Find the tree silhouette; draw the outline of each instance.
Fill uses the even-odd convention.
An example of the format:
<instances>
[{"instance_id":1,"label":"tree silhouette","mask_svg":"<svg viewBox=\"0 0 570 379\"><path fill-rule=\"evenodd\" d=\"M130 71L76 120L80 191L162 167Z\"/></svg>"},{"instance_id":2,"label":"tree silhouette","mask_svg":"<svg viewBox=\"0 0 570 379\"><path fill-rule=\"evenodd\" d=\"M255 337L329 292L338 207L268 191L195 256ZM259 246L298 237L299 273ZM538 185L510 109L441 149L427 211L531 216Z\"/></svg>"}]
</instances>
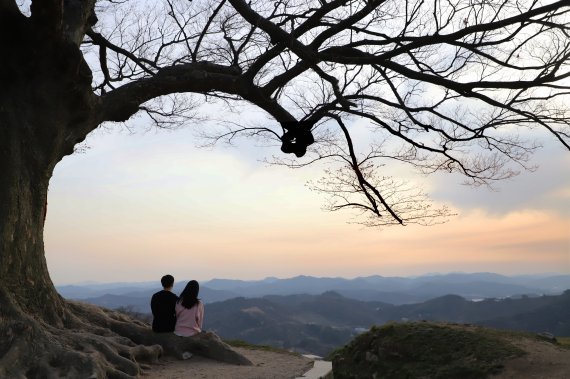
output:
<instances>
[{"instance_id":1,"label":"tree silhouette","mask_svg":"<svg viewBox=\"0 0 570 379\"><path fill-rule=\"evenodd\" d=\"M473 185L486 184L509 177L527 166L530 155L537 147L529 131L541 129L569 150L569 103L570 5L567 1L489 1L283 0L268 2L261 0L167 0L158 4L144 1L45 0L19 6L15 0L0 0L0 84L0 349L0 376L129 377L139 373L138 358L154 359L160 351L155 342L172 351L189 348L214 355L207 342L189 347L145 332L144 328L117 315L66 301L58 296L50 279L44 258L43 225L49 180L57 163L104 122L123 122L142 111L161 128L192 122L201 102L218 101L231 105L244 101L266 112L271 119L257 124L227 124L228 130L211 132L214 140L261 136L278 141L286 158L280 161L293 167L331 159L331 175L314 185L331 195L330 209L356 208L371 216L364 221L373 225L427 223L446 215L446 209L435 209L425 202L422 193L382 175L382 167L394 160L409 164L423 172L459 172ZM365 119L378 137L367 150L351 136L351 120ZM247 363L225 350L224 359Z\"/></svg>"}]
</instances>

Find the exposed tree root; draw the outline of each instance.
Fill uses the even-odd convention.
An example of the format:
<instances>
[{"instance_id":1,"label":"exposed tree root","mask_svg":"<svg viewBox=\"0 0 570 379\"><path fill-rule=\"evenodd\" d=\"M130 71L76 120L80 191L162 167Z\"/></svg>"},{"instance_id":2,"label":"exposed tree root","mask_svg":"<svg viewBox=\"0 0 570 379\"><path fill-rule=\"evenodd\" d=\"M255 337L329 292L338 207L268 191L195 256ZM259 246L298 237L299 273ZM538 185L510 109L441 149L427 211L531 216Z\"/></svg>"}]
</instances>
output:
<instances>
[{"instance_id":1,"label":"exposed tree root","mask_svg":"<svg viewBox=\"0 0 570 379\"><path fill-rule=\"evenodd\" d=\"M233 350L213 333L204 333L190 338L178 337L172 334L154 334L148 325L119 313L90 305L74 302L65 302L63 308L63 327L50 325L25 313L4 291L0 290L0 378L134 378L141 374L146 364L156 362L163 353L181 358L185 351L230 363L244 365L252 365L249 360Z\"/></svg>"},{"instance_id":2,"label":"exposed tree root","mask_svg":"<svg viewBox=\"0 0 570 379\"><path fill-rule=\"evenodd\" d=\"M179 337L171 333L153 333L148 325L142 322L133 320L127 316L117 312L82 303L74 302L68 302L68 304L75 314L82 315L87 318L95 325L99 325L104 327L119 335L126 337L136 343L147 346L157 344L163 347L166 354L175 356L181 358L184 352L189 352L209 358L228 363L240 365L252 365L251 361L235 351L228 345L221 341L219 337L213 333L209 332L201 333L192 337Z\"/></svg>"}]
</instances>

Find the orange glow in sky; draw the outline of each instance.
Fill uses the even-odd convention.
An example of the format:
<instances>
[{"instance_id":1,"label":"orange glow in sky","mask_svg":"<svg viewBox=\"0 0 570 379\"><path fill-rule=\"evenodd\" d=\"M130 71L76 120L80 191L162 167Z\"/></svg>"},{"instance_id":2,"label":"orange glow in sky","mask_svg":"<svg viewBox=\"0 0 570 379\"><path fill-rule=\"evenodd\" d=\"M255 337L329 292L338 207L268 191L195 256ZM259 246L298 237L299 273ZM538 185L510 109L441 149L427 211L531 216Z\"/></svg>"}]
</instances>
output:
<instances>
[{"instance_id":1,"label":"orange glow in sky","mask_svg":"<svg viewBox=\"0 0 570 379\"><path fill-rule=\"evenodd\" d=\"M454 196L448 204L459 214L444 224L431 227L412 226L371 229L350 223L351 213L331 213L321 210L323 199L303 186L306 181L321 176L318 169L296 170L264 165L236 150L220 148L209 150L194 148L191 135L186 131L130 135L97 133L88 140L92 148L85 153L69 156L57 167L51 182L45 235L48 266L56 285L92 280L101 282L154 280L168 272L179 278L204 280L217 277L226 278L255 279L269 276L286 277L301 275L354 277L376 274L387 276L457 271L470 272L487 271L508 274L555 272L570 274L570 179L568 153L560 151L559 168L549 164L542 172L521 174L497 193L457 185L451 189ZM437 191L441 183L423 178L430 191ZM519 203L507 206L517 195ZM533 190L533 181L544 186Z\"/></svg>"}]
</instances>

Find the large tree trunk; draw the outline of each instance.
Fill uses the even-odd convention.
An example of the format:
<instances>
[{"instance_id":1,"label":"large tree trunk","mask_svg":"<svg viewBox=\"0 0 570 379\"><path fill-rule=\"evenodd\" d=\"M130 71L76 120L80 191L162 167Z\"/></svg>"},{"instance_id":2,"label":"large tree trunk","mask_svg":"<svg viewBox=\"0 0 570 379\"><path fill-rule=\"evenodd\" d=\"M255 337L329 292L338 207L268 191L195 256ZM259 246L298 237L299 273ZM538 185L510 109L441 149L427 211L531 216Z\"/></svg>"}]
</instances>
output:
<instances>
[{"instance_id":1,"label":"large tree trunk","mask_svg":"<svg viewBox=\"0 0 570 379\"><path fill-rule=\"evenodd\" d=\"M48 185L55 166L64 156L71 153L77 141L84 138L81 134L81 126L89 125L90 111L96 106L96 97L90 93L90 78L81 70L85 64L78 49L61 41L44 40L38 36L36 26L25 18L0 13L0 43L3 48L3 58L0 63L0 163L0 288L3 301L11 301L21 312L38 317L54 326L62 327L64 321L63 302L55 290L49 276L44 255L43 228L46 211Z\"/></svg>"},{"instance_id":2,"label":"large tree trunk","mask_svg":"<svg viewBox=\"0 0 570 379\"><path fill-rule=\"evenodd\" d=\"M72 153L75 145L97 126L98 98L92 93L90 73L77 46L64 42L43 41L27 20L2 14L0 2L0 43L4 55L0 62L0 364L0 378L119 378L134 377L141 373L141 362L154 362L165 351L176 356L188 351L235 364L252 364L247 359L234 351L214 335L204 334L195 339L153 334L148 326L113 312L82 304L67 302L57 293L48 273L44 252L43 233L49 181L55 166L64 156Z\"/></svg>"},{"instance_id":3,"label":"large tree trunk","mask_svg":"<svg viewBox=\"0 0 570 379\"><path fill-rule=\"evenodd\" d=\"M61 300L55 291L48 274L44 253L43 236L43 225L46 208L47 190L51 171L51 167L42 167L34 161L41 152L25 124L15 125L6 119L6 111L0 113L0 170L1 174L0 193L0 288L3 300L9 299L25 313L38 315L47 322L61 326L63 316ZM17 112L12 112L12 116L17 116Z\"/></svg>"}]
</instances>

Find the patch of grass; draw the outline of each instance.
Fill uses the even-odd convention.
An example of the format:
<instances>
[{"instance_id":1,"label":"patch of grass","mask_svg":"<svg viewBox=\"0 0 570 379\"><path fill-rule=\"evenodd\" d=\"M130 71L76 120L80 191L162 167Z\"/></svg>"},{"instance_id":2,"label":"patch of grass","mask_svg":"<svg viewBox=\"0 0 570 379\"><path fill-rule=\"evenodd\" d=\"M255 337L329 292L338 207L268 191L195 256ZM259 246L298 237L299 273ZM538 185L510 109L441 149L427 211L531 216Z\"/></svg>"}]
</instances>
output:
<instances>
[{"instance_id":1,"label":"patch of grass","mask_svg":"<svg viewBox=\"0 0 570 379\"><path fill-rule=\"evenodd\" d=\"M115 311L121 313L130 317L148 324L152 324L152 315L136 311L134 307L135 306L129 305L127 306L122 306L115 309Z\"/></svg>"},{"instance_id":2,"label":"patch of grass","mask_svg":"<svg viewBox=\"0 0 570 379\"><path fill-rule=\"evenodd\" d=\"M287 350L281 349L266 345L257 345L238 339L232 340L224 340L224 342L233 347L237 347L249 349L254 350L260 350L273 352L289 354L293 355L300 356L301 354Z\"/></svg>"},{"instance_id":3,"label":"patch of grass","mask_svg":"<svg viewBox=\"0 0 570 379\"><path fill-rule=\"evenodd\" d=\"M484 378L500 371L505 360L525 353L507 341L518 333L497 331L478 327L422 322L420 323L395 323L373 328L368 332L358 336L346 346L331 354L335 379L352 378L382 378L405 379L417 378L456 379Z\"/></svg>"},{"instance_id":4,"label":"patch of grass","mask_svg":"<svg viewBox=\"0 0 570 379\"><path fill-rule=\"evenodd\" d=\"M570 337L556 337L557 340L560 345L566 348L570 349Z\"/></svg>"}]
</instances>

